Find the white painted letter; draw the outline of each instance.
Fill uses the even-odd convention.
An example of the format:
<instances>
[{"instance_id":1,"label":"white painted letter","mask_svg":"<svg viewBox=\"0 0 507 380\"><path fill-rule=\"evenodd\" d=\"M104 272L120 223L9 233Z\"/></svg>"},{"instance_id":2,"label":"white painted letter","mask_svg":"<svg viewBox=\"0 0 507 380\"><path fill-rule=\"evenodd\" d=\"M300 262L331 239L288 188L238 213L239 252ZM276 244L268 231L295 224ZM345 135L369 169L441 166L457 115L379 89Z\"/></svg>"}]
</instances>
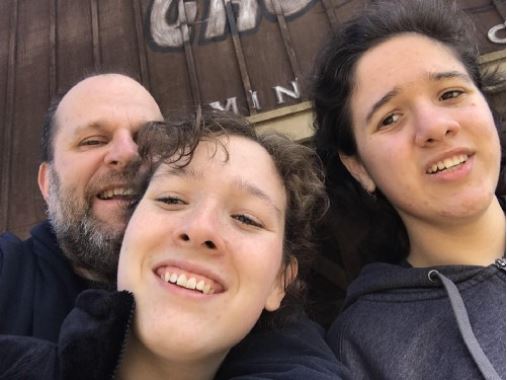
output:
<instances>
[{"instance_id":1,"label":"white painted letter","mask_svg":"<svg viewBox=\"0 0 507 380\"><path fill-rule=\"evenodd\" d=\"M231 111L235 113L235 114L239 114L238 108L237 105L236 97L231 97L226 100L226 105L224 106L218 101L213 102L208 104L212 107L212 108L223 111Z\"/></svg>"},{"instance_id":2,"label":"white painted letter","mask_svg":"<svg viewBox=\"0 0 507 380\"><path fill-rule=\"evenodd\" d=\"M168 25L166 15L174 0L153 0L152 9L150 17L150 31L154 42L161 47L182 47L184 41L189 41L189 32L188 28L180 28L186 22L191 23L195 21L197 14L197 6L195 1L185 2L182 0L177 0L177 21Z\"/></svg>"},{"instance_id":3,"label":"white painted letter","mask_svg":"<svg viewBox=\"0 0 507 380\"><path fill-rule=\"evenodd\" d=\"M276 86L272 88L276 91L275 92L277 100L277 104L281 104L285 103L285 100L283 99L283 95L286 95L294 99L299 99L301 96L298 85L297 81L291 81L291 86L292 84L293 91L292 91L281 86Z\"/></svg>"},{"instance_id":4,"label":"white painted letter","mask_svg":"<svg viewBox=\"0 0 507 380\"><path fill-rule=\"evenodd\" d=\"M210 0L209 12L205 34L205 38L209 39L222 36L225 34L226 20L227 19L224 5L224 1L227 3L235 3L239 8L239 13L236 22L237 27L239 31L246 31L255 28L257 23L257 19L258 7L257 0Z\"/></svg>"}]
</instances>

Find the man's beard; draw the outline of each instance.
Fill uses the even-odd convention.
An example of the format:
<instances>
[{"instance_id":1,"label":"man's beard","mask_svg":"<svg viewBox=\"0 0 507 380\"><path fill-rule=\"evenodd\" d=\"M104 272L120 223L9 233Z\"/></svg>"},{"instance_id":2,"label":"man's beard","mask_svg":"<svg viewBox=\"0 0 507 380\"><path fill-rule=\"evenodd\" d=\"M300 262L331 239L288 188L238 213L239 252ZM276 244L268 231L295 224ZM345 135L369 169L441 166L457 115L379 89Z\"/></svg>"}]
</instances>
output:
<instances>
[{"instance_id":1,"label":"man's beard","mask_svg":"<svg viewBox=\"0 0 507 380\"><path fill-rule=\"evenodd\" d=\"M49 164L48 171L49 178L48 207L48 213L50 222L56 234L58 243L65 256L69 259L74 268L77 268L81 275L95 281L113 284L116 280L117 267L120 248L126 225L127 217L127 209L123 210L126 224L122 227L114 226L98 219L93 213L92 202L95 194L88 188L81 200L77 190L72 188L62 189L60 179L53 166ZM126 183L130 184L134 182L132 172L126 173L108 173L107 180L116 179L121 179Z\"/></svg>"}]
</instances>

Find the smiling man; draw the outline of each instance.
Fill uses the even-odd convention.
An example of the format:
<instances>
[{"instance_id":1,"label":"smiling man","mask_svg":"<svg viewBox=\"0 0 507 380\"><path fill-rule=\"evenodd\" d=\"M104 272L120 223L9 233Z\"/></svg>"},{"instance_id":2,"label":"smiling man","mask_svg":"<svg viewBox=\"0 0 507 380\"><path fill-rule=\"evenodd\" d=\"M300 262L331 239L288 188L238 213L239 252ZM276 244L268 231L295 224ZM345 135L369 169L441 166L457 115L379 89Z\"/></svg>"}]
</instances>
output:
<instances>
[{"instance_id":1,"label":"smiling man","mask_svg":"<svg viewBox=\"0 0 507 380\"><path fill-rule=\"evenodd\" d=\"M49 220L35 227L28 240L22 241L8 233L1 235L0 243L0 333L33 336L56 341L61 323L74 304L75 297L83 289L114 283L120 244L127 221L126 209L133 195L139 164L136 140L137 131L148 121L162 120L162 115L156 102L146 89L133 79L119 74L102 74L88 77L75 85L60 99L52 104L47 114L42 137L43 161L39 168L38 183L48 208Z\"/></svg>"}]
</instances>

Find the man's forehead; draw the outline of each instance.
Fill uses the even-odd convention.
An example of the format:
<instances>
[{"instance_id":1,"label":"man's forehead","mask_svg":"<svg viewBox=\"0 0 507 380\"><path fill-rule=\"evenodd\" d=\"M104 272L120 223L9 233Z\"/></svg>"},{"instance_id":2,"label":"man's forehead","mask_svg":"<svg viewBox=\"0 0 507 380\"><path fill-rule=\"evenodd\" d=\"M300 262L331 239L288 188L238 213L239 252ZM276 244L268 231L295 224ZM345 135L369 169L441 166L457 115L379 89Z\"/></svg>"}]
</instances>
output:
<instances>
[{"instance_id":1,"label":"man's forehead","mask_svg":"<svg viewBox=\"0 0 507 380\"><path fill-rule=\"evenodd\" d=\"M159 107L147 90L135 81L123 75L109 74L88 78L77 84L64 96L55 113L55 121L59 130L62 125L78 130L85 128L115 128L120 125L136 129L145 122L162 119Z\"/></svg>"}]
</instances>

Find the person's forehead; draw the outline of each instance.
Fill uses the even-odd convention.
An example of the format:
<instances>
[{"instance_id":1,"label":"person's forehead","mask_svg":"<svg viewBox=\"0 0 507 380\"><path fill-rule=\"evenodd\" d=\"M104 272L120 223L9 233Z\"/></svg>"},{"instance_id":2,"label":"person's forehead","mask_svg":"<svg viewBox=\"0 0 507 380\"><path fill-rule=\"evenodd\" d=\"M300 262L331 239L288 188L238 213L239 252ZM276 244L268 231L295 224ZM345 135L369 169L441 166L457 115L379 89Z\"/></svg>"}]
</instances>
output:
<instances>
[{"instance_id":1,"label":"person's forehead","mask_svg":"<svg viewBox=\"0 0 507 380\"><path fill-rule=\"evenodd\" d=\"M58 134L58 130L63 129L74 134L77 130L90 127L114 130L118 127L124 125L137 130L145 122L162 119L159 107L153 98L140 84L129 78L118 75L107 75L89 78L77 84L64 96L55 113L56 130L54 135Z\"/></svg>"},{"instance_id":2,"label":"person's forehead","mask_svg":"<svg viewBox=\"0 0 507 380\"><path fill-rule=\"evenodd\" d=\"M394 80L415 80L417 75L424 75L426 79L430 79L428 74L444 70L462 70L466 74L464 66L452 49L441 42L417 33L404 33L390 38L365 52L356 65L355 76L355 81L358 86L365 85L370 87L376 83L383 83L374 79L380 79L388 77Z\"/></svg>"}]
</instances>

